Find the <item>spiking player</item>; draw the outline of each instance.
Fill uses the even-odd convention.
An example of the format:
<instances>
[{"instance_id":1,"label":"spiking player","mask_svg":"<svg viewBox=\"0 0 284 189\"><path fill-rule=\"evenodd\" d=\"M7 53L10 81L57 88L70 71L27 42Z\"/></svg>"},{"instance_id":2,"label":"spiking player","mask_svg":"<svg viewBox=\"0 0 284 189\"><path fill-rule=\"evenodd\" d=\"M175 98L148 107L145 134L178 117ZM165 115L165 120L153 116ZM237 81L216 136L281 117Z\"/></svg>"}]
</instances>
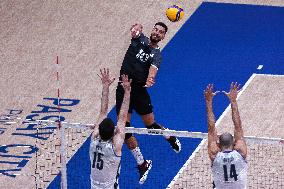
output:
<instances>
[{"instance_id":1,"label":"spiking player","mask_svg":"<svg viewBox=\"0 0 284 189\"><path fill-rule=\"evenodd\" d=\"M121 152L124 141L125 135L125 125L127 117L127 112L128 112L131 87L130 86L131 82L126 75L122 75L121 78L122 82L120 83L124 91L124 96L121 108L119 115L116 130L112 119L107 118L109 87L113 82L115 80L109 78L109 69L100 70L101 74L100 76L102 83L103 87L101 101L101 109L97 123L94 128L89 152L91 164L91 173L90 177L91 181L91 189L109 189L113 188L115 189L119 188L118 181L120 170Z\"/></svg>"},{"instance_id":2,"label":"spiking player","mask_svg":"<svg viewBox=\"0 0 284 189\"><path fill-rule=\"evenodd\" d=\"M131 43L125 55L120 71L120 75L127 74L132 80L131 86L132 90L130 96L130 104L126 126L129 128L132 111L135 110L141 117L146 127L150 129L166 129L155 121L151 99L147 90L148 87L152 87L155 83L155 78L161 63L162 57L158 43L163 40L168 29L164 23L159 22L154 25L149 39L142 32L142 24L134 24L131 28ZM131 133L125 135L125 141L128 147L131 151L137 162L140 175L139 183L143 184L147 178L148 173L152 166L152 160L145 160L141 152L136 139ZM176 137L165 137L175 152L179 153L181 149L181 145L179 141ZM116 111L119 112L123 97L123 88L118 84L116 92Z\"/></svg>"},{"instance_id":3,"label":"spiking player","mask_svg":"<svg viewBox=\"0 0 284 189\"><path fill-rule=\"evenodd\" d=\"M213 184L213 188L220 189L245 189L247 181L247 164L246 160L247 152L247 146L245 141L240 117L236 97L237 99L238 92L240 85L236 83L231 83L230 91L228 93L223 91L229 99L231 104L232 114L232 118L234 125L234 137L229 133L223 133L219 138L219 144L217 133L215 127L215 117L213 111L212 104L213 98L218 92L213 93L213 85L211 84L208 85L204 93L206 102L207 115L208 127L208 153L212 163Z\"/></svg>"}]
</instances>

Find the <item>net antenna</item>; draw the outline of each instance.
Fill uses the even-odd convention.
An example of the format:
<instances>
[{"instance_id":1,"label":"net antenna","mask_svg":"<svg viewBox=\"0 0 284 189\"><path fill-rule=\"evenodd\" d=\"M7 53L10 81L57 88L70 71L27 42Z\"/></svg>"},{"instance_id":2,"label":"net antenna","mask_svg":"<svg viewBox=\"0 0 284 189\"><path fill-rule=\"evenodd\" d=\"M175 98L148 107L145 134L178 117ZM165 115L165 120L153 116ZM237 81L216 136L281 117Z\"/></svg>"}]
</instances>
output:
<instances>
[{"instance_id":1,"label":"net antenna","mask_svg":"<svg viewBox=\"0 0 284 189\"><path fill-rule=\"evenodd\" d=\"M63 128L62 126L61 121L61 117L60 98L60 89L59 70L59 59L57 55L56 62L56 74L57 92L57 101L58 115L58 119L57 124L60 131L61 136L60 139L60 162L62 166L61 167L60 173L61 177L61 189L67 189L67 180L66 161L66 155L64 146L65 142L64 126Z\"/></svg>"}]
</instances>

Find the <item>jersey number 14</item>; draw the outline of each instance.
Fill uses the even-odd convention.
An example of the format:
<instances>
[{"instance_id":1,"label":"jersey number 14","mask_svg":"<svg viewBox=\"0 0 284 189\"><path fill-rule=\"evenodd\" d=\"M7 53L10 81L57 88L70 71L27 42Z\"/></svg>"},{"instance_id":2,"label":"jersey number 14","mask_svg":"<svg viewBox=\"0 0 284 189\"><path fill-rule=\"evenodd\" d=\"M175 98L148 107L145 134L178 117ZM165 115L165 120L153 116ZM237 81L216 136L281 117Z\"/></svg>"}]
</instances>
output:
<instances>
[{"instance_id":1,"label":"jersey number 14","mask_svg":"<svg viewBox=\"0 0 284 189\"><path fill-rule=\"evenodd\" d=\"M103 156L103 154L101 153L94 152L94 157L92 165L92 168L96 168L100 170L104 169L103 168L103 166L104 162L102 158Z\"/></svg>"},{"instance_id":2,"label":"jersey number 14","mask_svg":"<svg viewBox=\"0 0 284 189\"><path fill-rule=\"evenodd\" d=\"M236 164L231 164L230 169L230 178L234 178L235 182L236 181L238 180L237 176L238 176L236 172L235 165ZM224 175L225 182L226 181L228 181L228 176L227 165L223 165Z\"/></svg>"}]
</instances>

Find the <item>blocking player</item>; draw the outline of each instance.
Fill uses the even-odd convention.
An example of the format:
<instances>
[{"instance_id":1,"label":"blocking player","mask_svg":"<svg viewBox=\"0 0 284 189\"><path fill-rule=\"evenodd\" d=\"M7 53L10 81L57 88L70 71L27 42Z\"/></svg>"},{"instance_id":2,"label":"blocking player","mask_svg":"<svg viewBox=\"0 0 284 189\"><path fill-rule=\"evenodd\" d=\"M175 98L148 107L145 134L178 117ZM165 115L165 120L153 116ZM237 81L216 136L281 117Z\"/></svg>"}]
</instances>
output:
<instances>
[{"instance_id":1,"label":"blocking player","mask_svg":"<svg viewBox=\"0 0 284 189\"><path fill-rule=\"evenodd\" d=\"M113 83L114 79L110 79L108 69L100 70L101 74L100 76L103 86L101 102L101 109L97 123L94 128L91 141L89 153L91 164L91 173L90 177L91 181L91 189L109 189L113 188L115 189L119 188L118 181L120 170L121 152L124 141L125 135L125 126L129 104L131 85L130 87L131 82L126 75L122 75L120 84L124 91L124 95L122 104L119 115L116 130L113 121L109 118L107 118L108 102L109 90L109 86Z\"/></svg>"},{"instance_id":2,"label":"blocking player","mask_svg":"<svg viewBox=\"0 0 284 189\"><path fill-rule=\"evenodd\" d=\"M212 104L213 98L218 92L213 92L213 85L209 84L204 92L206 103L207 116L208 126L208 153L212 163L213 184L213 188L220 189L245 189L247 185L247 164L246 160L247 152L247 146L245 141L240 117L236 97L237 99L238 92L240 85L236 83L231 83L230 91L228 92L223 91L229 99L231 104L232 114L232 118L234 125L234 136L227 132L222 134L218 137L215 127L215 117L213 111Z\"/></svg>"}]
</instances>

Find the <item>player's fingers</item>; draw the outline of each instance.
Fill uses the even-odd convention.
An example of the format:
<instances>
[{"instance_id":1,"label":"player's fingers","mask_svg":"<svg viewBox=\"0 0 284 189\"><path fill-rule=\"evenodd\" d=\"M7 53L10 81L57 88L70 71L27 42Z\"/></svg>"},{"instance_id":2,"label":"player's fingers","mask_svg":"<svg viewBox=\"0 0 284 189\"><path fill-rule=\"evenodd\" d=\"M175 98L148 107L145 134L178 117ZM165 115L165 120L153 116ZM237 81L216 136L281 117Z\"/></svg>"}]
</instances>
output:
<instances>
[{"instance_id":1,"label":"player's fingers","mask_svg":"<svg viewBox=\"0 0 284 189\"><path fill-rule=\"evenodd\" d=\"M155 80L151 78L148 82L151 84L154 84L155 82Z\"/></svg>"},{"instance_id":2,"label":"player's fingers","mask_svg":"<svg viewBox=\"0 0 284 189\"><path fill-rule=\"evenodd\" d=\"M97 74L97 76L101 79L102 78L101 75Z\"/></svg>"},{"instance_id":3,"label":"player's fingers","mask_svg":"<svg viewBox=\"0 0 284 189\"><path fill-rule=\"evenodd\" d=\"M234 83L236 82L232 82L230 86L230 89L233 89L234 87Z\"/></svg>"},{"instance_id":4,"label":"player's fingers","mask_svg":"<svg viewBox=\"0 0 284 189\"><path fill-rule=\"evenodd\" d=\"M106 75L109 76L109 68L107 68L106 71Z\"/></svg>"},{"instance_id":5,"label":"player's fingers","mask_svg":"<svg viewBox=\"0 0 284 189\"><path fill-rule=\"evenodd\" d=\"M237 89L240 90L241 88L241 84L238 84Z\"/></svg>"},{"instance_id":6,"label":"player's fingers","mask_svg":"<svg viewBox=\"0 0 284 189\"><path fill-rule=\"evenodd\" d=\"M104 68L103 69L102 67L101 72L102 77L105 75Z\"/></svg>"},{"instance_id":7,"label":"player's fingers","mask_svg":"<svg viewBox=\"0 0 284 189\"><path fill-rule=\"evenodd\" d=\"M123 82L128 82L128 75L123 74L122 77Z\"/></svg>"},{"instance_id":8,"label":"player's fingers","mask_svg":"<svg viewBox=\"0 0 284 189\"><path fill-rule=\"evenodd\" d=\"M115 80L115 78L113 78L110 83L113 83Z\"/></svg>"},{"instance_id":9,"label":"player's fingers","mask_svg":"<svg viewBox=\"0 0 284 189\"><path fill-rule=\"evenodd\" d=\"M121 75L121 82L124 82L125 80L125 75L123 75L125 74Z\"/></svg>"},{"instance_id":10,"label":"player's fingers","mask_svg":"<svg viewBox=\"0 0 284 189\"><path fill-rule=\"evenodd\" d=\"M207 92L210 88L210 84L208 84L206 88L206 90Z\"/></svg>"}]
</instances>

